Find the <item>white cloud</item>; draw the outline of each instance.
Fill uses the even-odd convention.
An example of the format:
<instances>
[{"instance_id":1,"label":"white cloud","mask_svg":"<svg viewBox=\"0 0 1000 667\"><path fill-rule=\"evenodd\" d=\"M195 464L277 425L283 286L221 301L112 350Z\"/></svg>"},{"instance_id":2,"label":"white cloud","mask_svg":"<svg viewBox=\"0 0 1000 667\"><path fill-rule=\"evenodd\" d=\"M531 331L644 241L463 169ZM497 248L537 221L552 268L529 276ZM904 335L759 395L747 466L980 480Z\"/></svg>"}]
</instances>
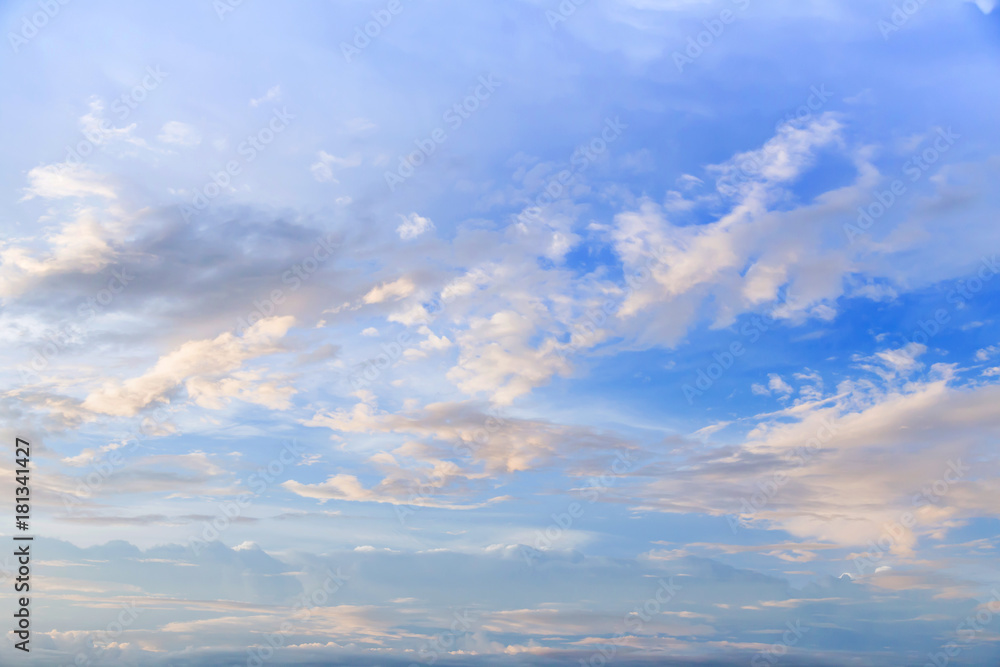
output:
<instances>
[{"instance_id":1,"label":"white cloud","mask_svg":"<svg viewBox=\"0 0 1000 667\"><path fill-rule=\"evenodd\" d=\"M916 343L910 343L901 348L881 351L867 357L856 357L855 361L861 361L860 367L875 373L888 382L898 378L905 378L921 367L923 365L916 359L927 351L927 346Z\"/></svg>"},{"instance_id":2,"label":"white cloud","mask_svg":"<svg viewBox=\"0 0 1000 667\"><path fill-rule=\"evenodd\" d=\"M768 374L769 381L766 386L756 383L752 384L751 389L753 394L758 395L772 395L772 393L783 394L785 398L790 395L794 390L788 383L783 380L779 374L773 373Z\"/></svg>"},{"instance_id":3,"label":"white cloud","mask_svg":"<svg viewBox=\"0 0 1000 667\"><path fill-rule=\"evenodd\" d=\"M320 182L328 182L339 183L339 179L335 178L332 166L340 168L351 168L359 166L362 162L361 154L355 154L347 158L343 158L335 156L320 150L317 154L317 161L310 166L310 170L316 180Z\"/></svg>"},{"instance_id":4,"label":"white cloud","mask_svg":"<svg viewBox=\"0 0 1000 667\"><path fill-rule=\"evenodd\" d=\"M364 295L363 300L364 304L376 304L391 300L397 301L410 295L415 291L416 287L412 280L406 277L402 277L393 282L380 284Z\"/></svg>"},{"instance_id":5,"label":"white cloud","mask_svg":"<svg viewBox=\"0 0 1000 667\"><path fill-rule=\"evenodd\" d=\"M164 124L158 137L158 140L164 143L187 147L198 146L201 142L201 136L193 126L179 121L170 121Z\"/></svg>"},{"instance_id":6,"label":"white cloud","mask_svg":"<svg viewBox=\"0 0 1000 667\"><path fill-rule=\"evenodd\" d=\"M276 85L266 91L265 95L260 98L251 99L249 103L250 107L256 107L266 102L273 102L280 101L281 97L281 90L279 85Z\"/></svg>"},{"instance_id":7,"label":"white cloud","mask_svg":"<svg viewBox=\"0 0 1000 667\"><path fill-rule=\"evenodd\" d=\"M346 126L347 131L351 134L363 134L377 128L377 124L367 118L359 117L347 121Z\"/></svg>"},{"instance_id":8,"label":"white cloud","mask_svg":"<svg viewBox=\"0 0 1000 667\"><path fill-rule=\"evenodd\" d=\"M692 437L701 438L707 438L713 434L724 429L732 423L731 421L722 421L710 425L697 430L692 435Z\"/></svg>"},{"instance_id":9,"label":"white cloud","mask_svg":"<svg viewBox=\"0 0 1000 667\"><path fill-rule=\"evenodd\" d=\"M768 375L769 379L768 387L771 391L788 395L792 393L793 388L776 373L771 373Z\"/></svg>"},{"instance_id":10,"label":"white cloud","mask_svg":"<svg viewBox=\"0 0 1000 667\"><path fill-rule=\"evenodd\" d=\"M274 410L285 410L289 408L291 399L298 391L289 385L282 385L278 381L264 379L262 372L240 371L226 377L212 378L201 376L189 378L184 385L190 398L198 405L204 408L214 410L222 409L230 399L237 399L250 403L261 405Z\"/></svg>"},{"instance_id":11,"label":"white cloud","mask_svg":"<svg viewBox=\"0 0 1000 667\"><path fill-rule=\"evenodd\" d=\"M977 350L975 357L977 361L986 361L996 355L1000 350L1000 346L996 345L993 345Z\"/></svg>"},{"instance_id":12,"label":"white cloud","mask_svg":"<svg viewBox=\"0 0 1000 667\"><path fill-rule=\"evenodd\" d=\"M300 496L325 502L329 500L382 503L415 507L432 507L459 510L479 509L504 499L499 497L478 503L466 504L434 499L430 494L441 494L444 486L452 481L447 462L440 462L440 466L426 472L426 476L416 474L407 468L396 468L396 474L388 476L373 488L365 488L356 476L347 474L332 475L326 481L315 484L305 484L292 480L281 483L283 487ZM418 493L417 489L423 489L423 493Z\"/></svg>"},{"instance_id":13,"label":"white cloud","mask_svg":"<svg viewBox=\"0 0 1000 667\"><path fill-rule=\"evenodd\" d=\"M147 148L146 142L132 135L137 125L133 123L123 128L114 128L104 116L104 102L96 96L90 100L88 113L80 118L80 127L85 138L95 146L104 146L115 141L120 141L140 147ZM77 153L81 147L77 145Z\"/></svg>"},{"instance_id":14,"label":"white cloud","mask_svg":"<svg viewBox=\"0 0 1000 667\"><path fill-rule=\"evenodd\" d=\"M416 213L412 213L407 216L401 215L402 223L396 228L400 238L404 240L411 240L430 230L434 229L434 223L429 219L421 216Z\"/></svg>"},{"instance_id":15,"label":"white cloud","mask_svg":"<svg viewBox=\"0 0 1000 667\"><path fill-rule=\"evenodd\" d=\"M379 411L374 403L361 400L349 410L321 411L302 423L307 426L328 428L338 433L392 433L407 439L395 452L399 456L429 464L448 458L459 458L458 454L468 454L472 468L481 464L488 475L510 473L544 467L558 461L565 467L565 456L571 454L578 457L588 453L597 457L601 463L577 462L590 474L603 474L609 450L634 450L633 445L620 439L595 433L585 428L558 424L538 419L519 419L484 411L482 407L472 402L445 402L428 404L422 410L411 410L406 415ZM463 470L462 475L468 478L478 478L476 473Z\"/></svg>"},{"instance_id":16,"label":"white cloud","mask_svg":"<svg viewBox=\"0 0 1000 667\"><path fill-rule=\"evenodd\" d=\"M936 364L925 379L900 383L891 375L880 384L863 378L841 382L835 393L819 401L801 404L761 417L736 453L728 449L710 462L698 456L681 477L649 483L643 492L630 488L621 498L639 508L676 512L700 511L720 515L740 515L757 528L784 530L800 539L816 540L857 548L882 537L887 525L898 523L907 511L915 517L915 528L901 531L889 542L893 556L911 559L922 535L941 540L946 531L966 518L998 515L990 487L999 471L997 458L989 454L992 430L1000 427L1000 415L994 408L1000 386L953 387L953 368ZM912 350L882 356L888 366L911 372ZM935 494L920 501L922 492Z\"/></svg>"},{"instance_id":17,"label":"white cloud","mask_svg":"<svg viewBox=\"0 0 1000 667\"><path fill-rule=\"evenodd\" d=\"M123 381L106 381L101 389L91 392L83 403L83 407L94 412L112 415L131 416L153 403L166 400L172 391L182 385L186 387L191 398L204 408L222 408L222 398L237 398L278 408L285 407L292 391L267 382L261 383L258 373L232 373L248 360L278 351L276 343L293 324L294 318L287 316L266 318L252 325L241 338L227 332L213 339L190 341L160 358L153 367L143 375Z\"/></svg>"},{"instance_id":18,"label":"white cloud","mask_svg":"<svg viewBox=\"0 0 1000 667\"><path fill-rule=\"evenodd\" d=\"M518 312L500 311L487 318L476 318L471 321L468 330L457 335L460 348L459 360L446 376L464 392L472 396L482 392L488 394L497 404L508 405L516 398L547 382L555 374L568 375L571 369L569 362L561 353L562 348L553 338L549 338L536 347L531 346L531 340L535 333L535 323Z\"/></svg>"},{"instance_id":19,"label":"white cloud","mask_svg":"<svg viewBox=\"0 0 1000 667\"><path fill-rule=\"evenodd\" d=\"M845 208L840 202L824 201L789 212L772 212L768 208L783 197L784 188L812 165L817 149L840 142L841 124L829 113L802 125L787 124L759 150L744 152L722 164L709 167L718 177L718 189L724 195L719 201L735 200L732 208L717 221L702 225L676 225L663 208L649 200L640 201L638 210L617 214L611 238L630 275L648 275L652 278L638 281L617 313L632 322L627 326L645 341L675 342L686 332L706 299L717 303L716 326L728 325L740 313L759 310L765 304L776 304L782 287L788 293L783 302L773 307L776 317L830 316L822 301L841 295L843 278L849 265L839 251L822 249L820 231L825 223L841 225ZM813 222L803 231L806 218Z\"/></svg>"},{"instance_id":20,"label":"white cloud","mask_svg":"<svg viewBox=\"0 0 1000 667\"><path fill-rule=\"evenodd\" d=\"M427 357L429 353L446 350L452 346L452 341L445 336L439 336L435 334L426 326L421 326L417 332L427 337L418 343L416 347L412 347L405 350L403 356L408 362Z\"/></svg>"},{"instance_id":21,"label":"white cloud","mask_svg":"<svg viewBox=\"0 0 1000 667\"><path fill-rule=\"evenodd\" d=\"M29 185L22 200L29 200L35 197L53 199L73 197L73 198L95 196L111 200L117 199L117 192L110 184L108 178L98 174L83 164L58 163L58 164L35 167L28 172Z\"/></svg>"},{"instance_id":22,"label":"white cloud","mask_svg":"<svg viewBox=\"0 0 1000 667\"><path fill-rule=\"evenodd\" d=\"M93 274L106 267L118 257L114 242L116 235L115 225L103 223L93 209L80 209L75 218L47 236L49 248L47 253L39 253L23 246L0 244L0 296L14 296L24 292L36 281L51 276L76 272Z\"/></svg>"}]
</instances>

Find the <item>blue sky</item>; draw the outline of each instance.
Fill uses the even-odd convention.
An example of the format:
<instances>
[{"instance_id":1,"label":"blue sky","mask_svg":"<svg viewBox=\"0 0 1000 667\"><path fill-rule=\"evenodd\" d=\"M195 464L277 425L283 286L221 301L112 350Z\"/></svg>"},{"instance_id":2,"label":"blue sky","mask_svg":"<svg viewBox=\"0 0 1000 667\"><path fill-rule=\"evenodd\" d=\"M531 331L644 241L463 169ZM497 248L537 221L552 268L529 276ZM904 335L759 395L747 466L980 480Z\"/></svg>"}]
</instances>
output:
<instances>
[{"instance_id":1,"label":"blue sky","mask_svg":"<svg viewBox=\"0 0 1000 667\"><path fill-rule=\"evenodd\" d=\"M0 316L3 435L34 443L35 637L30 658L3 643L3 660L45 665L430 664L983 665L1000 659L1000 576L997 569L1000 334L995 310L1000 292L1000 130L997 126L1000 18L992 0L897 3L838 0L576 0L316 2L184 1L162 6L5 2L0 178ZM3 484L13 486L13 462L3 461Z\"/></svg>"}]
</instances>

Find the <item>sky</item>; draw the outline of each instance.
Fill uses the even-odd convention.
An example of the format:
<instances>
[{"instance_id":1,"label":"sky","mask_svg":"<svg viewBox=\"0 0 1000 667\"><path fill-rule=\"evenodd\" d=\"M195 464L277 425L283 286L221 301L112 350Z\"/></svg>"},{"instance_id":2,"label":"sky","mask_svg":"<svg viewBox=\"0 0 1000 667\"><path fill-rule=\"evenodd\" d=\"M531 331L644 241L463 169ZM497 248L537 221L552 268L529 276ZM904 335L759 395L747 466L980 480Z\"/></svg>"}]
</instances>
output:
<instances>
[{"instance_id":1,"label":"sky","mask_svg":"<svg viewBox=\"0 0 1000 667\"><path fill-rule=\"evenodd\" d=\"M217 665L789 665L927 666L996 664L1000 657L1000 321L1000 124L1000 13L994 0L477 0L180 1L160 4L34 0L1 4L0 94L0 429L9 454L0 461L0 486L11 504L0 538L14 536L15 438L31 442L32 632L30 655L16 649L12 623L0 648L2 664L202 666ZM13 618L16 558L0 557L4 617Z\"/></svg>"}]
</instances>

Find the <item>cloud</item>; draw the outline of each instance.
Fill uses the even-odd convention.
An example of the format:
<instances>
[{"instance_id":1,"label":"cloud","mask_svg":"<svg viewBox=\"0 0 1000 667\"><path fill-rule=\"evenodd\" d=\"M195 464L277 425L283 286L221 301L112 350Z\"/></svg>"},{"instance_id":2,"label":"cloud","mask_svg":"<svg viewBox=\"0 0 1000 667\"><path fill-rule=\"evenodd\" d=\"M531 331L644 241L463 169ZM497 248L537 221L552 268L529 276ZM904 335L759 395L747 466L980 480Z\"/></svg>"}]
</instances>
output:
<instances>
[{"instance_id":1,"label":"cloud","mask_svg":"<svg viewBox=\"0 0 1000 667\"><path fill-rule=\"evenodd\" d=\"M708 167L708 172L716 175L720 201L733 201L732 208L717 221L702 225L676 225L669 220L663 208L646 199L634 211L617 214L611 237L629 275L650 275L651 279L638 280L617 312L643 340L658 339L671 343L679 339L692 323L702 301L712 298L717 303L716 326L728 325L740 313L758 310L768 304L776 304L782 287L790 294L773 311L779 318L820 314L820 302L843 293L841 281L848 264L837 251L824 251L813 234L788 234L786 230L808 215L817 229L840 219L841 204L819 199L819 203L782 213L768 211L787 187L814 163L817 150L840 143L843 125L830 113L801 124L787 123L761 149L740 153L724 163Z\"/></svg>"},{"instance_id":2,"label":"cloud","mask_svg":"<svg viewBox=\"0 0 1000 667\"><path fill-rule=\"evenodd\" d=\"M445 336L439 336L435 334L426 326L421 326L417 332L426 337L422 340L416 343L416 347L411 347L405 350L403 354L403 358L408 361L426 358L430 352L438 352L449 349L453 345L452 341Z\"/></svg>"},{"instance_id":3,"label":"cloud","mask_svg":"<svg viewBox=\"0 0 1000 667\"><path fill-rule=\"evenodd\" d=\"M998 353L1000 353L1000 346L996 345L991 345L976 351L975 358L978 361L987 361Z\"/></svg>"},{"instance_id":4,"label":"cloud","mask_svg":"<svg viewBox=\"0 0 1000 667\"><path fill-rule=\"evenodd\" d=\"M266 102L273 102L280 101L281 97L281 89L279 85L275 85L266 91L265 95L260 98L251 99L248 106L257 107Z\"/></svg>"},{"instance_id":5,"label":"cloud","mask_svg":"<svg viewBox=\"0 0 1000 667\"><path fill-rule=\"evenodd\" d=\"M363 134L375 129L379 126L375 122L368 118L362 117L357 117L347 121L345 125L347 131L351 134Z\"/></svg>"},{"instance_id":6,"label":"cloud","mask_svg":"<svg viewBox=\"0 0 1000 667\"><path fill-rule=\"evenodd\" d=\"M964 2L930 3L889 38L890 61L872 9L862 2L778 3L738 18L680 73L671 55L709 29L728 0L613 0L586 5L552 28L539 2L526 39L474 27L509 24L511 14L480 2L414 15L327 86L305 83L287 56L285 25L356 25L338 3L285 7L282 21L249 9L230 14L208 42L189 44L210 67L186 69L169 96L130 110L129 68L99 48L64 92L114 89L123 95L48 127L63 101L14 96L10 152L23 162L27 200L10 212L0 251L0 335L8 364L0 416L30 437L47 469L33 489L39 522L90 545L94 531L135 541L77 550L40 542L46 571L36 613L55 629L36 634L39 651L67 665L133 597L150 612L95 661L149 666L235 664L276 638L271 664L405 665L423 661L467 604L475 621L434 664L594 663L639 664L747 664L779 642L788 620L813 626L785 658L789 663L892 665L939 650L978 605L995 558L997 393L990 317L997 281L974 283L983 250L997 247L998 161L989 117L992 62L986 17ZM247 157L237 146L282 95L293 90L303 115L252 163L253 175L187 221L171 203L205 181L204 166L156 137L169 119L211 118L213 150ZM469 71L486 72L500 52L513 85L501 104L476 113L420 170L412 186L388 199L381 174L471 91L454 54ZM692 359L738 339L743 324L764 312L780 320L697 403L686 404L678 391ZM934 144L926 118L949 118L963 139L915 182L902 169ZM52 150L92 135L95 149L80 172L28 174ZM834 579L909 511L914 518L874 567L850 580ZM299 625L301 605L324 567L343 567L351 580ZM15 90L33 90L66 63L53 32L53 56L10 70ZM939 307L952 317L925 346L885 345L901 323L928 324ZM859 238L844 232L899 177L908 191ZM120 455L125 461L74 512L62 511L60 499ZM655 595L659 579L674 578L684 592L611 644ZM968 664L995 664L997 633L988 630L962 646ZM124 266L137 278L85 320L77 316ZM293 436L316 451L273 474L277 440ZM121 439L162 405L172 409L135 454ZM232 327L250 312L302 322L240 335ZM599 151L601 118L620 113L628 129ZM188 538L228 524L205 554L194 553ZM300 55L339 48L298 30ZM520 116L515 110L559 106L558 123ZM835 94L816 110L808 87L826 82ZM184 21L158 12L156 28L181 35ZM44 357L39 378L18 379L18 366ZM935 72L931 89L892 85ZM381 371L358 393L354 381L374 363ZM314 252L319 237L337 239L325 260ZM233 518L233 503L250 489L252 506ZM147 57L176 61L154 38ZM118 33L122 22L110 14L92 19ZM404 526L394 519L407 507L422 510ZM628 453L627 470L612 468L618 451ZM247 41L243 27L275 39ZM971 467L951 483L951 464ZM248 62L266 77L241 77ZM585 508L568 526L573 501ZM17 662L7 645L0 663Z\"/></svg>"},{"instance_id":7,"label":"cloud","mask_svg":"<svg viewBox=\"0 0 1000 667\"><path fill-rule=\"evenodd\" d=\"M164 124L158 137L158 140L164 143L186 147L192 147L201 144L201 136L193 126L179 121L171 121Z\"/></svg>"},{"instance_id":8,"label":"cloud","mask_svg":"<svg viewBox=\"0 0 1000 667\"><path fill-rule=\"evenodd\" d=\"M283 628L281 645L272 654L281 664L406 665L422 654L447 664L523 664L526 658L570 665L614 651L615 661L625 665L697 663L709 652L719 664L747 663L779 641L793 613L802 639L794 649L816 665L834 665L845 659L886 667L907 650L931 651L962 617L975 612L976 600L969 597L936 599L931 589L874 589L846 578L822 577L806 589L792 588L787 580L701 557L673 557L654 550L639 562L536 551L534 564L546 577L526 577L522 545L497 545L464 553L446 549L417 551L368 547L337 550L324 554L272 553L246 540L231 548L212 541L196 552L189 545L167 544L146 549L121 541L81 549L64 542L42 539L50 574L44 580L39 612L49 614L64 606L81 607L90 618L113 620L125 608L138 610L122 640L105 653L135 664L203 666L246 661L247 647L261 646L261 628ZM78 654L94 655L92 625L78 620L35 637L62 664ZM879 650L844 642L844 636L875 637ZM833 637L817 631L816 617L839 629ZM190 636L199 636L205 649L191 649ZM392 578L400 572L422 572L422 577ZM970 642L962 656L982 655ZM872 613L887 622L872 625ZM5 661L14 648L2 648ZM449 652L436 648L447 641Z\"/></svg>"},{"instance_id":9,"label":"cloud","mask_svg":"<svg viewBox=\"0 0 1000 667\"><path fill-rule=\"evenodd\" d=\"M231 376L220 378L192 377L185 382L185 387L190 398L199 406L213 410L222 409L227 403L227 399L238 399L246 402L260 405L275 410L287 410L290 406L290 400L297 392L296 388L271 380L265 380L261 372L234 372Z\"/></svg>"},{"instance_id":10,"label":"cloud","mask_svg":"<svg viewBox=\"0 0 1000 667\"><path fill-rule=\"evenodd\" d=\"M133 135L136 126L136 122L121 128L114 128L104 115L105 108L102 100L95 96L90 100L88 113L81 117L79 122L81 131L86 139L92 144L91 151L96 147L105 147L116 142L122 142L142 148L148 148L147 142ZM82 152L82 147L77 145L77 153Z\"/></svg>"},{"instance_id":11,"label":"cloud","mask_svg":"<svg viewBox=\"0 0 1000 667\"><path fill-rule=\"evenodd\" d=\"M481 465L487 473L500 474L545 468L560 463L571 475L603 474L616 450L635 452L635 445L619 437L586 428L552 423L538 419L520 419L493 414L476 402L437 402L402 414L380 411L372 395L365 393L352 408L318 412L303 422L307 426L328 428L338 433L396 434L404 438L399 453L429 464L442 460L461 461L470 469Z\"/></svg>"},{"instance_id":12,"label":"cloud","mask_svg":"<svg viewBox=\"0 0 1000 667\"><path fill-rule=\"evenodd\" d=\"M341 346L330 343L319 346L314 350L306 354L301 355L298 359L299 363L307 364L324 361L337 358L341 352Z\"/></svg>"},{"instance_id":13,"label":"cloud","mask_svg":"<svg viewBox=\"0 0 1000 667\"><path fill-rule=\"evenodd\" d=\"M716 515L739 515L759 528L783 530L797 538L860 547L883 536L885 526L898 524L909 511L917 527L896 533L890 541L893 556L912 557L921 539L933 535L940 540L947 529L966 517L997 515L988 498L986 480L998 472L996 457L983 457L989 440L986 433L1000 425L1000 418L987 407L997 398L1000 385L956 387L951 367L935 364L925 379L902 381L894 374L873 366L872 370L883 382L875 384L867 379L846 380L821 401L799 404L759 420L736 451L727 450L716 456L698 457L682 478L650 482L642 492L630 491L636 507L686 513L696 511ZM890 350L879 356L892 368L911 369L912 350ZM924 498L934 484L943 492ZM982 464L962 470L974 459Z\"/></svg>"},{"instance_id":14,"label":"cloud","mask_svg":"<svg viewBox=\"0 0 1000 667\"><path fill-rule=\"evenodd\" d=\"M411 278L403 277L391 282L381 284L371 289L363 298L363 303L370 305L382 303L391 300L397 301L413 294L416 288Z\"/></svg>"},{"instance_id":15,"label":"cloud","mask_svg":"<svg viewBox=\"0 0 1000 667\"><path fill-rule=\"evenodd\" d=\"M160 358L153 367L143 375L124 381L106 381L101 389L91 392L83 402L83 407L94 412L111 415L132 416L153 403L165 402L174 389L182 385L187 388L189 396L203 407L218 409L224 397L234 397L278 408L286 407L292 390L278 387L272 383L259 383L260 375L254 373L230 374L248 360L278 351L276 341L284 336L293 323L295 318L287 316L262 319L248 329L241 338L225 332L214 339L187 342L174 351Z\"/></svg>"},{"instance_id":16,"label":"cloud","mask_svg":"<svg viewBox=\"0 0 1000 667\"><path fill-rule=\"evenodd\" d=\"M438 460L432 468L425 470L412 470L397 465L395 460L389 453L378 458L381 468L388 475L372 488L364 488L357 476L346 474L337 474L318 484L305 484L295 481L282 482L282 486L291 492L303 497L315 499L320 501L337 500L357 502L369 502L417 507L430 507L455 510L469 510L482 508L503 500L500 496L480 503L466 504L438 499L432 496L442 496L449 493L449 488L468 478L459 473L457 466Z\"/></svg>"},{"instance_id":17,"label":"cloud","mask_svg":"<svg viewBox=\"0 0 1000 667\"><path fill-rule=\"evenodd\" d=\"M907 377L922 366L916 359L927 351L927 346L917 343L909 343L901 348L881 351L867 357L856 357L855 361L861 361L860 367L875 373L888 382L901 377Z\"/></svg>"},{"instance_id":18,"label":"cloud","mask_svg":"<svg viewBox=\"0 0 1000 667\"><path fill-rule=\"evenodd\" d=\"M719 431L723 430L733 422L729 421L722 421L699 429L692 434L692 437L701 438L706 438Z\"/></svg>"},{"instance_id":19,"label":"cloud","mask_svg":"<svg viewBox=\"0 0 1000 667\"><path fill-rule=\"evenodd\" d=\"M320 182L328 182L339 183L339 180L335 178L332 166L340 168L351 168L359 166L363 162L359 153L346 158L337 157L321 150L317 153L318 160L310 166L310 170L316 180Z\"/></svg>"},{"instance_id":20,"label":"cloud","mask_svg":"<svg viewBox=\"0 0 1000 667\"><path fill-rule=\"evenodd\" d=\"M48 252L40 252L21 245L0 244L0 296L9 297L20 295L45 278L77 273L94 274L103 269L116 260L119 254L115 241L121 230L120 225L103 221L94 209L84 208L77 211L75 218L47 236Z\"/></svg>"},{"instance_id":21,"label":"cloud","mask_svg":"<svg viewBox=\"0 0 1000 667\"><path fill-rule=\"evenodd\" d=\"M768 375L769 379L768 387L771 391L788 395L792 393L793 390L791 386L786 382L776 373L772 373Z\"/></svg>"},{"instance_id":22,"label":"cloud","mask_svg":"<svg viewBox=\"0 0 1000 667\"><path fill-rule=\"evenodd\" d=\"M97 173L83 164L62 163L58 164L35 167L28 172L29 185L22 201L38 197L49 199L95 197L113 200L118 199L118 194L108 178Z\"/></svg>"},{"instance_id":23,"label":"cloud","mask_svg":"<svg viewBox=\"0 0 1000 667\"><path fill-rule=\"evenodd\" d=\"M407 216L400 216L403 222L398 226L396 230L402 240L410 240L415 238L426 232L434 229L434 225L432 221L427 218L421 217L416 213L412 213Z\"/></svg>"},{"instance_id":24,"label":"cloud","mask_svg":"<svg viewBox=\"0 0 1000 667\"><path fill-rule=\"evenodd\" d=\"M476 318L471 321L468 329L457 335L460 351L457 363L448 373L448 377L463 391L470 395L486 393L499 405L509 405L515 399L547 381L555 374L568 375L571 369L558 344L550 338L537 347L531 347L530 343L535 333L534 322L519 313L511 311L501 311L488 318Z\"/></svg>"},{"instance_id":25,"label":"cloud","mask_svg":"<svg viewBox=\"0 0 1000 667\"><path fill-rule=\"evenodd\" d=\"M776 373L768 373L769 382L766 387L756 383L752 385L752 393L759 395L770 395L774 393L782 394L787 397L793 392L793 388Z\"/></svg>"}]
</instances>

